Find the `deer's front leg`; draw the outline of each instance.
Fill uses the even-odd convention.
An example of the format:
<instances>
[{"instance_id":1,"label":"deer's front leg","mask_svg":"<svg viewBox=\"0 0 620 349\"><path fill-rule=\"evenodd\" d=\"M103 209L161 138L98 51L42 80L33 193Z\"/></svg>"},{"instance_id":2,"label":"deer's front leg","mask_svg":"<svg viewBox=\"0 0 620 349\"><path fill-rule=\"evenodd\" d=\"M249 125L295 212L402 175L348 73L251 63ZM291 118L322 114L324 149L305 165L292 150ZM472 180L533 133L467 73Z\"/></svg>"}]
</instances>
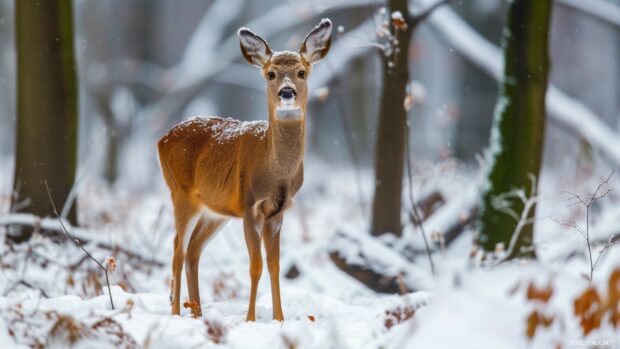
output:
<instances>
[{"instance_id":1,"label":"deer's front leg","mask_svg":"<svg viewBox=\"0 0 620 349\"><path fill-rule=\"evenodd\" d=\"M258 284L262 273L262 260L261 253L260 236L256 228L257 219L252 213L250 208L244 214L243 222L245 239L248 250L250 262L249 271L251 282L251 290L246 321L255 321L255 304Z\"/></svg>"},{"instance_id":2,"label":"deer's front leg","mask_svg":"<svg viewBox=\"0 0 620 349\"><path fill-rule=\"evenodd\" d=\"M272 297L273 313L273 319L280 321L284 321L281 303L279 281L279 268L280 246L280 231L283 218L283 214L279 213L265 222L263 228L263 240L267 257L268 270L270 275Z\"/></svg>"}]
</instances>

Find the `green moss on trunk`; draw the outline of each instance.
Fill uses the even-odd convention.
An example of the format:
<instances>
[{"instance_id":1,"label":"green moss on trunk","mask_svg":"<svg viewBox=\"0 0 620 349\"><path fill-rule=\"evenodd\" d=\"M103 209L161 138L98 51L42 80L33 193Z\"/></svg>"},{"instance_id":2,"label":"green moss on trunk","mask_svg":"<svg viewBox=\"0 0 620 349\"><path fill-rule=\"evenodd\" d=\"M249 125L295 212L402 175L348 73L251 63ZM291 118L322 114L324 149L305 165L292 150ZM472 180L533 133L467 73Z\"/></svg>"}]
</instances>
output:
<instances>
[{"instance_id":1,"label":"green moss on trunk","mask_svg":"<svg viewBox=\"0 0 620 349\"><path fill-rule=\"evenodd\" d=\"M507 23L504 31L502 44L505 58L504 76L495 112L494 123L491 136L489 160L478 219L479 231L478 241L485 250L494 250L497 243L503 243L507 248L517 223L513 217L494 209L492 202L497 195L519 188L525 189L526 193L530 193L531 185L528 174L539 177L544 140L545 118L545 97L547 86L549 65L548 46L550 17L552 4L550 0L514 0L509 4ZM525 226L515 247L517 252L527 247L528 252L521 254L530 257L535 257L532 247L533 237L533 224ZM520 214L524 206L519 200L512 200L512 208ZM535 213L532 209L530 217Z\"/></svg>"}]
</instances>

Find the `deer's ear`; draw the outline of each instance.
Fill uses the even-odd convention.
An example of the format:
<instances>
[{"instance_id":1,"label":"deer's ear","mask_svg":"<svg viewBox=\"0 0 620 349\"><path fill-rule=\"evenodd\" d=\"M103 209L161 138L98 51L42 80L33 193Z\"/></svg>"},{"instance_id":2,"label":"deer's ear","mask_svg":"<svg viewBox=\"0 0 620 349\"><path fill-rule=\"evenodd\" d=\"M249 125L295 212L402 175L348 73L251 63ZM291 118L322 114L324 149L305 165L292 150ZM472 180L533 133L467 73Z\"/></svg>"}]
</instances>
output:
<instances>
[{"instance_id":1,"label":"deer's ear","mask_svg":"<svg viewBox=\"0 0 620 349\"><path fill-rule=\"evenodd\" d=\"M301 48L299 50L300 55L310 64L314 64L322 60L326 55L329 50L331 43L332 22L328 19L322 19L320 23L310 32L302 44Z\"/></svg>"},{"instance_id":2,"label":"deer's ear","mask_svg":"<svg viewBox=\"0 0 620 349\"><path fill-rule=\"evenodd\" d=\"M261 68L267 64L272 55L272 51L266 41L247 28L240 28L238 31L238 35L240 39L240 45L242 53L246 60L251 64Z\"/></svg>"}]
</instances>

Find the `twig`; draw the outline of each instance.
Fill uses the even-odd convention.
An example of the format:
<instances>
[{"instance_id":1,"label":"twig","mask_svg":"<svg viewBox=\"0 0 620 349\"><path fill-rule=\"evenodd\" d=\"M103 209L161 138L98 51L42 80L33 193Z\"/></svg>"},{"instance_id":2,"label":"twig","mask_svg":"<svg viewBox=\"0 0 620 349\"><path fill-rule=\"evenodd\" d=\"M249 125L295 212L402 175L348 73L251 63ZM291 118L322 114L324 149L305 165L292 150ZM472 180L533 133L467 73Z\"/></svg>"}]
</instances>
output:
<instances>
[{"instance_id":1,"label":"twig","mask_svg":"<svg viewBox=\"0 0 620 349\"><path fill-rule=\"evenodd\" d=\"M605 246L600 250L598 255L592 267L592 270L594 270L604 252L610 247L620 242L619 240L613 241L613 240L615 236L613 235L612 235ZM592 279L592 274L591 277L590 279Z\"/></svg>"},{"instance_id":2,"label":"twig","mask_svg":"<svg viewBox=\"0 0 620 349\"><path fill-rule=\"evenodd\" d=\"M606 249L614 245L619 241L613 241L614 235L609 239L607 243L599 253L595 261L593 258L592 251L592 244L590 240L590 215L591 207L594 202L607 196L614 188L608 188L604 191L602 190L605 185L609 185L609 181L615 172L615 168L606 179L598 185L595 191L591 194L587 200L585 200L579 195L575 193L564 191L563 193L570 195L569 200L575 200L567 205L569 207L577 205L583 205L586 209L586 225L585 229L582 228L574 222L557 223L571 227L580 233L585 240L588 252L588 256L590 265L590 270L589 281L592 282L594 271L598 262ZM552 219L557 222L553 217Z\"/></svg>"},{"instance_id":3,"label":"twig","mask_svg":"<svg viewBox=\"0 0 620 349\"><path fill-rule=\"evenodd\" d=\"M529 213L535 205L537 200L537 181L535 176L529 173L529 177L532 182L530 196L526 197L523 191L516 191L517 195L524 205L524 207L518 220L517 221L517 225L509 244L506 255L501 261L505 261L516 257L517 253L515 249L524 227L529 224L533 223L534 219L528 219Z\"/></svg>"},{"instance_id":4,"label":"twig","mask_svg":"<svg viewBox=\"0 0 620 349\"><path fill-rule=\"evenodd\" d=\"M71 241L72 241L92 260L97 264L97 266L103 270L105 274L106 282L108 288L108 292L112 310L115 309L112 297L108 274L108 270L107 265L105 266L92 256L83 246L78 239L73 238L67 229L58 212L54 202L51 195L46 179L44 182L49 199L53 209L54 213L58 219L63 231Z\"/></svg>"},{"instance_id":5,"label":"twig","mask_svg":"<svg viewBox=\"0 0 620 349\"><path fill-rule=\"evenodd\" d=\"M416 226L418 226L422 235L432 274L436 276L435 268L429 244L426 235L421 215L420 214L413 195L413 177L410 159L409 129L408 119L405 112L404 122L405 142L406 162L409 186L409 198L411 206L411 210L409 214L410 221Z\"/></svg>"}]
</instances>

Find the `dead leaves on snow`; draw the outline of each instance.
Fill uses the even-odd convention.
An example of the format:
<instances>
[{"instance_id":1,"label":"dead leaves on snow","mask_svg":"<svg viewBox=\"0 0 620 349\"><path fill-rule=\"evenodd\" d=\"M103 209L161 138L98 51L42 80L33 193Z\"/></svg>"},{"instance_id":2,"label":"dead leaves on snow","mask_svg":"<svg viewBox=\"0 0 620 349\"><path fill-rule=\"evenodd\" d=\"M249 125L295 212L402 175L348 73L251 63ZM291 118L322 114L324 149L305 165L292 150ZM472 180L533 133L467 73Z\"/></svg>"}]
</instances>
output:
<instances>
[{"instance_id":1,"label":"dead leaves on snow","mask_svg":"<svg viewBox=\"0 0 620 349\"><path fill-rule=\"evenodd\" d=\"M550 283L546 287L540 288L532 282L530 282L527 289L526 296L527 300L535 304L535 308L526 319L526 337L530 340L534 337L538 328L548 328L554 323L554 316L548 313L546 306L553 294L553 288Z\"/></svg>"},{"instance_id":2,"label":"dead leaves on snow","mask_svg":"<svg viewBox=\"0 0 620 349\"><path fill-rule=\"evenodd\" d=\"M546 288L538 288L531 282L528 287L526 296L528 300L533 301L538 301L543 303L547 303L551 297L553 293L553 289L550 283Z\"/></svg>"},{"instance_id":3,"label":"dead leaves on snow","mask_svg":"<svg viewBox=\"0 0 620 349\"><path fill-rule=\"evenodd\" d=\"M620 267L612 272L609 278L606 291L599 291L595 288L591 286L587 287L578 297L573 300L573 314L579 322L584 337L596 330L607 324L616 329L620 327ZM530 283L527 290L526 298L535 304L535 308L529 315L526 320L526 335L529 340L533 339L538 329L550 327L554 322L554 314L550 312L547 305L554 292L553 288L551 284L543 288L538 288L535 284Z\"/></svg>"},{"instance_id":4,"label":"dead leaves on snow","mask_svg":"<svg viewBox=\"0 0 620 349\"><path fill-rule=\"evenodd\" d=\"M389 329L395 325L399 324L408 320L412 318L415 314L415 310L413 306L405 305L407 306L399 306L393 309L386 310L385 315L384 324L387 329Z\"/></svg>"},{"instance_id":5,"label":"dead leaves on snow","mask_svg":"<svg viewBox=\"0 0 620 349\"><path fill-rule=\"evenodd\" d=\"M579 318L584 337L593 330L600 328L604 317L608 314L609 324L615 328L620 327L620 269L616 269L610 276L608 283L607 295L601 295L595 288L591 287L587 288L578 298L574 300L574 315Z\"/></svg>"}]
</instances>

